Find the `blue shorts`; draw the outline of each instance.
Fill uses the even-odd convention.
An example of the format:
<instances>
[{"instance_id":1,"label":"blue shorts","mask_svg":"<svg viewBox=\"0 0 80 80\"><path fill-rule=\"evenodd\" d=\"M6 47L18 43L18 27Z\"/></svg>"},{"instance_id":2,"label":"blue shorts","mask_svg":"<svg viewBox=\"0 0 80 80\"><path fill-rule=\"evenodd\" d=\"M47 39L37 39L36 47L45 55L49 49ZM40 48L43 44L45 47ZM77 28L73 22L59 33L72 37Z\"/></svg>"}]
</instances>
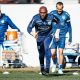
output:
<instances>
[{"instance_id":1,"label":"blue shorts","mask_svg":"<svg viewBox=\"0 0 80 80\"><path fill-rule=\"evenodd\" d=\"M55 38L53 39L52 40L50 44L50 49L57 49L57 47L60 48L64 49L65 47L65 38L61 37L63 38L60 38L57 42Z\"/></svg>"}]
</instances>

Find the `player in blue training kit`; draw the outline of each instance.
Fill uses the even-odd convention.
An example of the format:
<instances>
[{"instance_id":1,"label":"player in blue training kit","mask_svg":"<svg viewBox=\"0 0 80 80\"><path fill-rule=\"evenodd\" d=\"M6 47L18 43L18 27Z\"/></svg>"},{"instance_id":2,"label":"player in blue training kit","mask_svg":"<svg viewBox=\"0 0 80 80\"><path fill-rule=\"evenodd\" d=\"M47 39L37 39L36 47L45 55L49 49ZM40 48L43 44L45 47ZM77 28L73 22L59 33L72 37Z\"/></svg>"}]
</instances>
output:
<instances>
[{"instance_id":1,"label":"player in blue training kit","mask_svg":"<svg viewBox=\"0 0 80 80\"><path fill-rule=\"evenodd\" d=\"M53 16L53 15L47 13L47 8L45 6L41 6L39 10L39 14L36 14L33 18L29 24L27 29L28 33L32 35L32 36L36 38L37 42L37 47L39 52L39 56L40 66L41 74L44 75L48 73L49 73L50 65L50 61L51 55L50 51L49 46L50 43L52 38L51 35L52 26L52 22L56 22L57 24L57 22ZM44 63L44 59L46 56L46 69ZM31 30L35 27L35 33Z\"/></svg>"},{"instance_id":2,"label":"player in blue training kit","mask_svg":"<svg viewBox=\"0 0 80 80\"><path fill-rule=\"evenodd\" d=\"M58 2L56 5L57 10L54 10L49 13L56 17L59 21L59 23L60 31L59 29L57 36L58 36L57 40L56 38L52 39L51 45L50 45L52 56L54 63L54 67L52 68L52 72L55 72L57 60L56 54L57 50L57 46L58 47L59 59L58 61L59 67L58 73L61 74L63 74L62 68L63 58L64 60L63 54L63 50L65 47L66 33L69 32L69 43L73 42L72 41L72 30L70 20L70 16L67 12L63 10L63 3L62 2ZM57 29L55 28L54 27L54 25L57 25L55 24L53 24L53 28L54 33L56 31L54 29Z\"/></svg>"},{"instance_id":3,"label":"player in blue training kit","mask_svg":"<svg viewBox=\"0 0 80 80\"><path fill-rule=\"evenodd\" d=\"M1 8L0 11L0 45L4 46L3 45L5 33L9 26L14 29L17 29L20 33L20 31L11 20L8 16L2 13L1 12Z\"/></svg>"}]
</instances>

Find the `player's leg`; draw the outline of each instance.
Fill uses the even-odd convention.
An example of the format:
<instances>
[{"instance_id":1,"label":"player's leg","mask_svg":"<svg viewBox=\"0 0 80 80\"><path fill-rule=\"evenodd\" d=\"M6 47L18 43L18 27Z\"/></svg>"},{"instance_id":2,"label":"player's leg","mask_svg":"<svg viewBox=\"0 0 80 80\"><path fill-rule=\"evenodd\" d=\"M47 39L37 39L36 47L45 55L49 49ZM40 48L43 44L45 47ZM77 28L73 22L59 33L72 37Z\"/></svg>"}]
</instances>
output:
<instances>
[{"instance_id":1,"label":"player's leg","mask_svg":"<svg viewBox=\"0 0 80 80\"><path fill-rule=\"evenodd\" d=\"M40 66L40 70L43 75L44 69L44 57L45 55L44 44L43 42L37 42L38 52L39 50L39 56Z\"/></svg>"},{"instance_id":2,"label":"player's leg","mask_svg":"<svg viewBox=\"0 0 80 80\"><path fill-rule=\"evenodd\" d=\"M59 74L63 74L62 67L63 69L62 63L63 65L64 55L63 57L63 52L65 45L65 38L61 38L59 42L58 50L59 56L59 60L58 61L59 65L58 66L59 68L58 72Z\"/></svg>"},{"instance_id":3,"label":"player's leg","mask_svg":"<svg viewBox=\"0 0 80 80\"><path fill-rule=\"evenodd\" d=\"M52 40L50 46L52 59L53 61L52 72L55 72L56 70L57 58L57 53L56 55L57 51L57 43L55 38L53 39Z\"/></svg>"},{"instance_id":4,"label":"player's leg","mask_svg":"<svg viewBox=\"0 0 80 80\"><path fill-rule=\"evenodd\" d=\"M64 67L62 66L63 60L63 49L61 48L58 49L59 57L59 61L58 59L59 66L58 64L59 69L58 72L59 74L63 74L62 68Z\"/></svg>"},{"instance_id":5,"label":"player's leg","mask_svg":"<svg viewBox=\"0 0 80 80\"><path fill-rule=\"evenodd\" d=\"M48 38L47 36L44 42L45 53L46 61L46 70L45 68L46 73L49 73L50 67L51 54L49 46L50 43L52 38L49 36Z\"/></svg>"},{"instance_id":6,"label":"player's leg","mask_svg":"<svg viewBox=\"0 0 80 80\"><path fill-rule=\"evenodd\" d=\"M56 51L58 50L54 49L51 49L51 54L53 62L52 70L50 71L55 72L56 72L57 59L57 56Z\"/></svg>"}]
</instances>

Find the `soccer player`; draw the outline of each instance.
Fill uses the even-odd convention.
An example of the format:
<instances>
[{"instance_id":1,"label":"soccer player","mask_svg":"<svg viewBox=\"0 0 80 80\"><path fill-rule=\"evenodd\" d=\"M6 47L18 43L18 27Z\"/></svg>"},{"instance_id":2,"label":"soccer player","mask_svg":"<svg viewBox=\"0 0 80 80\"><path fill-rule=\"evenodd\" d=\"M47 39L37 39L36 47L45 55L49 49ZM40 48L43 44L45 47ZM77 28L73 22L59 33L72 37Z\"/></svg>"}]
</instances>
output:
<instances>
[{"instance_id":1,"label":"soccer player","mask_svg":"<svg viewBox=\"0 0 80 80\"><path fill-rule=\"evenodd\" d=\"M29 34L31 34L35 39L36 37L37 43L37 47L39 52L39 56L40 66L41 74L44 75L48 73L49 73L50 65L50 61L51 55L49 47L49 45L51 41L51 37L50 33L51 35L52 26L52 22L56 21L54 22L58 23L57 22L53 16L54 15L48 14L47 8L45 6L41 6L39 9L39 14L34 15L31 21L28 26L27 30ZM46 69L44 63L44 59L46 56ZM35 26L35 32L32 31L32 30Z\"/></svg>"},{"instance_id":2,"label":"soccer player","mask_svg":"<svg viewBox=\"0 0 80 80\"><path fill-rule=\"evenodd\" d=\"M54 67L52 68L52 72L55 72L56 71L57 57L56 52L57 54L57 48L58 46L58 51L59 57L58 58L58 62L59 66L58 64L59 69L58 72L59 74L63 74L62 67L63 69L62 65L64 57L63 54L63 50L65 46L66 34L68 31L69 33L69 45L72 41L72 30L70 20L70 14L69 16L68 12L64 11L63 8L64 7L62 2L57 2L56 6L56 10L51 11L50 14L51 14L56 17L59 21L59 28L60 28L58 36L59 38L58 39L54 38L52 41L52 45L50 46L53 60L54 62ZM53 25L55 25L54 23Z\"/></svg>"},{"instance_id":3,"label":"soccer player","mask_svg":"<svg viewBox=\"0 0 80 80\"><path fill-rule=\"evenodd\" d=\"M5 33L9 26L13 29L17 29L20 33L20 29L16 27L16 26L7 15L1 12L1 7L0 9L0 45L3 45Z\"/></svg>"}]
</instances>

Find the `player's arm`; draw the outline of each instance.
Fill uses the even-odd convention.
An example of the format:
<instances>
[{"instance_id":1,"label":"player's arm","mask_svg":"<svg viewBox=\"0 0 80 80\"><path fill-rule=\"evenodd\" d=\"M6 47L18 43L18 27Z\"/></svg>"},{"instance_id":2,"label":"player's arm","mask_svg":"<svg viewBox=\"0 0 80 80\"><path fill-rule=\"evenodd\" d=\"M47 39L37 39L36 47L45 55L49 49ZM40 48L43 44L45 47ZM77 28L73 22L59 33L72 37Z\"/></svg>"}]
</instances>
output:
<instances>
[{"instance_id":1,"label":"player's arm","mask_svg":"<svg viewBox=\"0 0 80 80\"><path fill-rule=\"evenodd\" d=\"M20 29L13 23L11 19L7 16L7 21L9 26L13 29L17 29L19 33L20 31Z\"/></svg>"},{"instance_id":2,"label":"player's arm","mask_svg":"<svg viewBox=\"0 0 80 80\"><path fill-rule=\"evenodd\" d=\"M13 29L17 29L18 31L19 36L20 35L24 35L25 36L24 32L21 32L19 28L13 23L11 19L7 16L7 22L9 26Z\"/></svg>"},{"instance_id":3,"label":"player's arm","mask_svg":"<svg viewBox=\"0 0 80 80\"><path fill-rule=\"evenodd\" d=\"M35 32L31 30L35 27L35 18L33 17L29 24L27 28L27 32L35 38L36 38L38 34L39 33L35 31Z\"/></svg>"},{"instance_id":4,"label":"player's arm","mask_svg":"<svg viewBox=\"0 0 80 80\"><path fill-rule=\"evenodd\" d=\"M71 44L72 40L72 29L70 20L70 16L68 16L67 22L69 35L69 41Z\"/></svg>"},{"instance_id":5,"label":"player's arm","mask_svg":"<svg viewBox=\"0 0 80 80\"><path fill-rule=\"evenodd\" d=\"M57 40L58 42L60 30L59 19L55 17L53 18L53 22L55 22L57 26L55 34L56 41Z\"/></svg>"}]
</instances>

